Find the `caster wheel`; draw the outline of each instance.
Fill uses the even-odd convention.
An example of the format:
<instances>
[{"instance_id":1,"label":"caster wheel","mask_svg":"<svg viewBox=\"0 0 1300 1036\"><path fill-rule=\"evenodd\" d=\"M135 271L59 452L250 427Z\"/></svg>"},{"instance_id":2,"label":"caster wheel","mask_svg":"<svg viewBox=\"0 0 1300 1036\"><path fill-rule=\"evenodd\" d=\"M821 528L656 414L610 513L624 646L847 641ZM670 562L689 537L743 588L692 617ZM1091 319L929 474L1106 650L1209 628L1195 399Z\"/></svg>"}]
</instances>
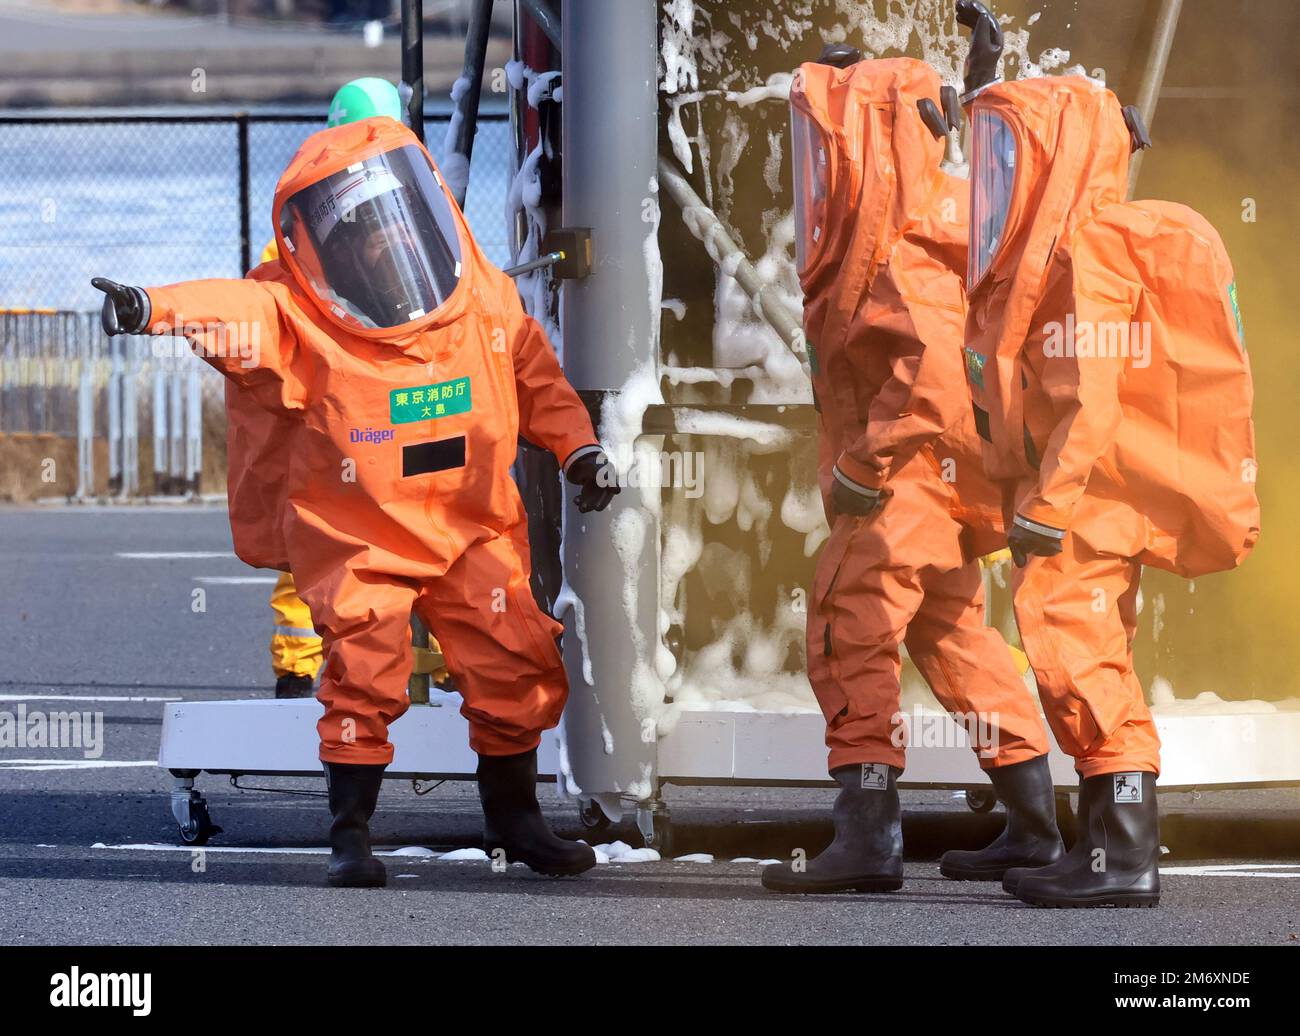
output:
<instances>
[{"instance_id":1,"label":"caster wheel","mask_svg":"<svg viewBox=\"0 0 1300 1036\"><path fill-rule=\"evenodd\" d=\"M221 833L223 829L212 822L205 803L201 801L191 802L189 808L190 817L187 823L178 825L178 832L181 842L186 845L197 846L205 846L213 835Z\"/></svg>"},{"instance_id":2,"label":"caster wheel","mask_svg":"<svg viewBox=\"0 0 1300 1036\"><path fill-rule=\"evenodd\" d=\"M598 803L593 800L582 800L579 804L578 813L580 822L586 831L594 833L600 833L606 831L610 825L610 821Z\"/></svg>"},{"instance_id":3,"label":"caster wheel","mask_svg":"<svg viewBox=\"0 0 1300 1036\"><path fill-rule=\"evenodd\" d=\"M976 813L987 813L993 810L998 800L995 792L991 788L981 787L979 788L970 788L965 791L965 798L968 808Z\"/></svg>"}]
</instances>

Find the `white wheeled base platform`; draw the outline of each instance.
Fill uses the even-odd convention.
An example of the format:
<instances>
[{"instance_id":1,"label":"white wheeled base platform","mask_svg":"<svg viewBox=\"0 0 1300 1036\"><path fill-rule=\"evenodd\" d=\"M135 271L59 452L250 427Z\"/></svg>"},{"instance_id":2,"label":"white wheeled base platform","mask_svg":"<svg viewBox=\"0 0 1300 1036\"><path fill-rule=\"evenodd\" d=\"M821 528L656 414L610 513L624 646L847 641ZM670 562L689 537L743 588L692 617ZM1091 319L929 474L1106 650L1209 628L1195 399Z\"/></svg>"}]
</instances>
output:
<instances>
[{"instance_id":1,"label":"white wheeled base platform","mask_svg":"<svg viewBox=\"0 0 1300 1036\"><path fill-rule=\"evenodd\" d=\"M316 725L324 709L315 699L264 699L172 703L165 708L158 765L170 771L176 781L170 801L183 843L200 846L221 829L211 822L204 799L194 788L194 780L201 772L237 776L323 776ZM460 696L431 690L429 704L412 706L389 730L395 757L385 773L385 779L474 779L478 758L468 745L468 722L459 714ZM558 749L554 736L544 737L538 751L538 775L551 776L558 768Z\"/></svg>"},{"instance_id":2,"label":"white wheeled base platform","mask_svg":"<svg viewBox=\"0 0 1300 1036\"><path fill-rule=\"evenodd\" d=\"M216 829L193 782L201 772L239 776L320 776L316 723L323 710L316 700L262 700L173 703L165 709L159 763L176 778L171 809L186 844L203 844ZM823 718L817 713L782 714L732 711L685 711L658 744L658 784L814 785L827 783ZM1300 711L1156 716L1163 749L1160 785L1164 790L1221 789L1300 784ZM459 712L460 696L435 692L429 705L412 706L389 730L396 754L385 775L388 779L472 779L478 762L468 745L468 725ZM928 717L925 731L913 731L902 788L965 788L972 809L990 809L995 803L963 729L937 712ZM653 801L630 803L647 844L666 848L670 819L657 793ZM1071 759L1054 747L1050 757L1053 777L1062 796L1078 786ZM559 772L558 738L548 733L538 749L538 773L546 778ZM593 829L604 827L601 805L583 798L579 812L584 824ZM602 804L612 808L618 796L601 796Z\"/></svg>"},{"instance_id":3,"label":"white wheeled base platform","mask_svg":"<svg viewBox=\"0 0 1300 1036\"><path fill-rule=\"evenodd\" d=\"M202 771L221 774L318 776L322 774L316 725L324 709L315 699L263 699L172 703L165 708L158 765L173 772ZM384 775L390 779L433 778L471 778L476 771L477 757L468 744L468 722L459 714L460 696L432 691L430 704L413 706L389 729L395 757ZM538 750L539 774L554 774L559 757L554 738L546 737Z\"/></svg>"}]
</instances>

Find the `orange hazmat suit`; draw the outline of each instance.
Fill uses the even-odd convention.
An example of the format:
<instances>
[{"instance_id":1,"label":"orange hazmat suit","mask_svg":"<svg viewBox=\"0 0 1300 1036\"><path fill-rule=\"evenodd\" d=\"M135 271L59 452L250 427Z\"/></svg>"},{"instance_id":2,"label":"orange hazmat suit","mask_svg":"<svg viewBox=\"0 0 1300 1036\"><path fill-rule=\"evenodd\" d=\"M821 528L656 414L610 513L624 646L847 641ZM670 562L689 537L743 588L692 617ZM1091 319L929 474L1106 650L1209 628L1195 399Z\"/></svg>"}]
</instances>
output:
<instances>
[{"instance_id":1,"label":"orange hazmat suit","mask_svg":"<svg viewBox=\"0 0 1300 1036\"><path fill-rule=\"evenodd\" d=\"M1082 77L1050 77L988 86L968 106L974 143L966 369L988 473L1002 485L1009 522L1060 552L1031 558L1014 578L1016 617L1052 730L1083 776L1159 769L1159 740L1131 660L1141 566L1148 563L1189 577L1233 567L1246 557L1258 535L1251 378L1241 334L1233 269L1217 233L1201 216L1178 204L1148 201L1124 203L1132 137L1113 93Z\"/></svg>"},{"instance_id":2,"label":"orange hazmat suit","mask_svg":"<svg viewBox=\"0 0 1300 1036\"><path fill-rule=\"evenodd\" d=\"M905 755L899 708L900 649L903 645L946 710L991 729L991 741L977 745L984 768L1021 762L1046 754L1047 738L1038 710L1001 636L984 624L983 583L977 557L1002 546L1000 496L984 477L961 365L968 191L940 168L945 146L924 125L916 102L940 97L939 75L920 60L861 61L844 70L813 62L801 66L791 95L798 222L796 237L814 390L820 418L821 483L833 529L818 563L808 620L809 678L826 718L830 769L857 763L884 763L902 769ZM829 498L835 481L857 493L882 495L884 507L865 517L833 513Z\"/></svg>"},{"instance_id":3,"label":"orange hazmat suit","mask_svg":"<svg viewBox=\"0 0 1300 1036\"><path fill-rule=\"evenodd\" d=\"M513 283L484 258L428 154L410 131L380 116L322 131L305 142L278 183L274 215L281 260L261 266L247 279L199 281L148 290L152 332L185 334L199 354L260 405L295 422L287 458L283 533L288 561L326 648L319 695L326 711L319 724L322 761L387 765L393 757L386 729L407 707L412 608L438 638L462 696L473 749L483 755L517 755L536 747L542 731L558 723L568 686L555 639L562 627L537 607L528 587L529 556L522 503L509 473L520 434L569 463L598 449L588 413L566 380L540 326L523 312Z\"/></svg>"}]
</instances>

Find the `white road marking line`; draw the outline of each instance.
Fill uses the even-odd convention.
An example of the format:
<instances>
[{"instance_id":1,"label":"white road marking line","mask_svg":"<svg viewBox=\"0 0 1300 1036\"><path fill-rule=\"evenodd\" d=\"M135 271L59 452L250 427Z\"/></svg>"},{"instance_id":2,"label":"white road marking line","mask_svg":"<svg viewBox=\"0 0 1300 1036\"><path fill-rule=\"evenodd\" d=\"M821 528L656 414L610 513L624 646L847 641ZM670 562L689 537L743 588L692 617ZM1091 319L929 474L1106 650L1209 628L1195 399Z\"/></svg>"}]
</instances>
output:
<instances>
[{"instance_id":1,"label":"white road marking line","mask_svg":"<svg viewBox=\"0 0 1300 1036\"><path fill-rule=\"evenodd\" d=\"M257 576L235 577L197 576L194 581L205 584L229 585L264 584L274 584L278 581L276 577L263 577Z\"/></svg>"},{"instance_id":2,"label":"white road marking line","mask_svg":"<svg viewBox=\"0 0 1300 1036\"><path fill-rule=\"evenodd\" d=\"M40 759L6 759L0 756L0 770L40 771L63 770L81 770L105 768L132 768L147 767L158 768L157 760L135 761L122 761L83 759L79 760L75 759L46 760Z\"/></svg>"},{"instance_id":3,"label":"white road marking line","mask_svg":"<svg viewBox=\"0 0 1300 1036\"><path fill-rule=\"evenodd\" d=\"M1160 875L1168 875L1219 877L1250 877L1279 879L1300 878L1300 863L1288 864L1243 864L1160 867Z\"/></svg>"},{"instance_id":4,"label":"white road marking line","mask_svg":"<svg viewBox=\"0 0 1300 1036\"><path fill-rule=\"evenodd\" d=\"M196 847L155 843L108 844L97 842L92 845L91 849L154 852L174 852L191 853L198 850L219 854L306 855L328 855L332 851L327 847L298 847L292 848L221 846ZM376 856L399 857L417 862L422 859L435 860L447 855L421 846L408 846L393 850L372 850ZM466 850L454 850L461 853Z\"/></svg>"},{"instance_id":5,"label":"white road marking line","mask_svg":"<svg viewBox=\"0 0 1300 1036\"><path fill-rule=\"evenodd\" d=\"M229 558L233 559L237 556L231 552L176 551L178 552L117 552L115 556L122 559L143 560L199 560Z\"/></svg>"},{"instance_id":6,"label":"white road marking line","mask_svg":"<svg viewBox=\"0 0 1300 1036\"><path fill-rule=\"evenodd\" d=\"M145 703L160 703L181 701L185 699L178 696L124 696L90 695L32 694L0 694L0 701L87 701Z\"/></svg>"}]
</instances>

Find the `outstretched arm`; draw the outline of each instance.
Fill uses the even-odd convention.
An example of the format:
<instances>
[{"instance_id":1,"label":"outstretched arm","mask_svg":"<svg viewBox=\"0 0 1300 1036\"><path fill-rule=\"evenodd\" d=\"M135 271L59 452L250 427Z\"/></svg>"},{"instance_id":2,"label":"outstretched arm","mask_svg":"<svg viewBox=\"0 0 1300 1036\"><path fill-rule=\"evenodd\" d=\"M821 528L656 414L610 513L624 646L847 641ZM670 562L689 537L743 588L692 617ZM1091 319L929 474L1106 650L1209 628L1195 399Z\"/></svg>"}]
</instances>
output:
<instances>
[{"instance_id":1,"label":"outstretched arm","mask_svg":"<svg viewBox=\"0 0 1300 1036\"><path fill-rule=\"evenodd\" d=\"M306 393L298 342L282 315L272 287L253 279L217 279L193 281L149 289L121 285L103 278L95 278L91 283L105 294L103 325L108 334L141 333L185 338L196 354L271 409L301 409Z\"/></svg>"}]
</instances>

